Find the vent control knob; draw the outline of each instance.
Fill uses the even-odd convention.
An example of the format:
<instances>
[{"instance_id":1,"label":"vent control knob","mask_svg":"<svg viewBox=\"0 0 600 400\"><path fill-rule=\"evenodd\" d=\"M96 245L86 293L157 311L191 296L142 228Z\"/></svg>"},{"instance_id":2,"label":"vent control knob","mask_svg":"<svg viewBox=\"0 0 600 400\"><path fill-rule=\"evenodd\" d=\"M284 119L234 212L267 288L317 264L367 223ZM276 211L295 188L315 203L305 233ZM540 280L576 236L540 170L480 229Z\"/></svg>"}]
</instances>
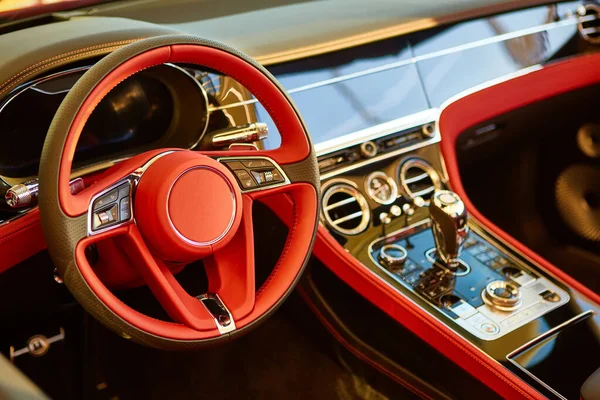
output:
<instances>
[{"instance_id":1,"label":"vent control knob","mask_svg":"<svg viewBox=\"0 0 600 400\"><path fill-rule=\"evenodd\" d=\"M520 289L516 284L505 281L498 280L489 283L484 290L482 296L485 303L499 310L508 312L513 311L519 307L522 303Z\"/></svg>"},{"instance_id":2,"label":"vent control knob","mask_svg":"<svg viewBox=\"0 0 600 400\"><path fill-rule=\"evenodd\" d=\"M384 265L388 267L391 267L403 265L407 259L407 252L405 248L399 245L393 244L389 244L382 247L378 256L379 261Z\"/></svg>"},{"instance_id":3,"label":"vent control knob","mask_svg":"<svg viewBox=\"0 0 600 400\"><path fill-rule=\"evenodd\" d=\"M368 141L363 143L360 145L360 151L361 155L365 158L371 158L377 155L377 148L376 144L372 141Z\"/></svg>"}]
</instances>

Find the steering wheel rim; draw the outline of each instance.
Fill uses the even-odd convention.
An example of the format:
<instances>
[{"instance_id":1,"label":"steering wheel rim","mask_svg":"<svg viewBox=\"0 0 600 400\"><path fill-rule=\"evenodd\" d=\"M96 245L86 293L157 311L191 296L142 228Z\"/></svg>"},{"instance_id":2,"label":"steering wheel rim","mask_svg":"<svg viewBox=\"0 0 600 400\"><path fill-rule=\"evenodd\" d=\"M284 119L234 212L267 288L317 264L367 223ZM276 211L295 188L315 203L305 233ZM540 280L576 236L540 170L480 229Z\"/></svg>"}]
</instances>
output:
<instances>
[{"instance_id":1,"label":"steering wheel rim","mask_svg":"<svg viewBox=\"0 0 600 400\"><path fill-rule=\"evenodd\" d=\"M248 331L274 312L295 286L310 256L318 225L319 205L319 183L317 163L308 133L294 104L272 75L248 56L220 43L190 36L165 36L135 42L112 53L93 66L72 88L57 111L46 138L40 162L40 215L50 254L68 288L87 311L112 330L141 344L166 349L196 348L230 339ZM281 134L282 144L275 150L201 153L175 149L162 149L142 153L110 169L92 185L76 195L70 193L69 178L77 141L90 114L105 95L126 78L142 70L165 62L199 64L232 77L242 84L265 106ZM120 301L98 277L85 257L84 249L102 238L120 236L133 250L127 252L143 278L175 322L159 321L132 309ZM213 233L186 227L184 222L172 223L169 205L176 201L183 205L180 195L171 194L174 184L183 185L183 177L190 182L207 179L218 187L229 188L232 197L231 222L222 236L216 235L214 243L178 240L171 230L184 229L187 235L205 236ZM288 238L283 252L275 268L263 286L254 293L254 269L251 210L253 200L278 194L293 212ZM162 260L152 255L182 257L182 261L209 257L209 291L225 304L235 322L234 329L223 329L211 313L204 314L197 300L183 292ZM110 228L95 233L92 228L97 198L123 182L131 182L130 198L135 216ZM258 157L272 163L274 169L285 178L283 183L270 187L247 190L239 186L226 158ZM215 189L216 197L222 200L226 189ZM170 221L170 225L146 222L153 220ZM166 237L170 246L156 247ZM161 178L166 176L166 185L159 185Z\"/></svg>"}]
</instances>

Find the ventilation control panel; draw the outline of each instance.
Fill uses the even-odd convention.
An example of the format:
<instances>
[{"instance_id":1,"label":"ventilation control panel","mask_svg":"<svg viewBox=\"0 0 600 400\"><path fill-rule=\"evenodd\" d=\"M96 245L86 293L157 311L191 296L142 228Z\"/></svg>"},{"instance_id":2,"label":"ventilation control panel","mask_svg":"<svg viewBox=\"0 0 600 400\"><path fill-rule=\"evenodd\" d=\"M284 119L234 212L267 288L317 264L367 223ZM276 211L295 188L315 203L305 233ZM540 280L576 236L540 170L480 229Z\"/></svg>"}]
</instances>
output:
<instances>
[{"instance_id":1,"label":"ventilation control panel","mask_svg":"<svg viewBox=\"0 0 600 400\"><path fill-rule=\"evenodd\" d=\"M359 172L348 179L344 177L330 179L326 181L322 188L322 220L332 231L345 236L355 236L364 232L370 227L378 228L383 225L387 225L402 216L406 224L417 208L424 206L435 191L443 188L443 184L439 174L433 166L422 158L414 156L408 156L397 161L393 159L391 164L382 169L370 168L365 173Z\"/></svg>"}]
</instances>

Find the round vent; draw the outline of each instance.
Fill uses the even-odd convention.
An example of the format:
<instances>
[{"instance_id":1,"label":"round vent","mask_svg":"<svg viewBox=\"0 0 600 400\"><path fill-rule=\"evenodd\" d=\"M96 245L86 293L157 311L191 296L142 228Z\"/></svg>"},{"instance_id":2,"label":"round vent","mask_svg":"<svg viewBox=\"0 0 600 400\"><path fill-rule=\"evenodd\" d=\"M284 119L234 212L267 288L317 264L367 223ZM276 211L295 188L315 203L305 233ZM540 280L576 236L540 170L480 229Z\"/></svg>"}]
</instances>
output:
<instances>
[{"instance_id":1,"label":"round vent","mask_svg":"<svg viewBox=\"0 0 600 400\"><path fill-rule=\"evenodd\" d=\"M402 163L399 174L399 180L403 188L406 195L411 199L418 197L428 200L436 190L440 189L441 182L439 176L430 164L420 159L410 159Z\"/></svg>"},{"instance_id":2,"label":"round vent","mask_svg":"<svg viewBox=\"0 0 600 400\"><path fill-rule=\"evenodd\" d=\"M579 6L578 11L580 18L580 22L578 25L579 32L584 39L593 44L600 44L600 5L590 2Z\"/></svg>"},{"instance_id":3,"label":"round vent","mask_svg":"<svg viewBox=\"0 0 600 400\"><path fill-rule=\"evenodd\" d=\"M322 201L324 218L329 226L340 233L347 235L355 235L364 231L368 226L370 219L370 210L367 202L364 196L354 187L347 183L336 183L325 190Z\"/></svg>"}]
</instances>

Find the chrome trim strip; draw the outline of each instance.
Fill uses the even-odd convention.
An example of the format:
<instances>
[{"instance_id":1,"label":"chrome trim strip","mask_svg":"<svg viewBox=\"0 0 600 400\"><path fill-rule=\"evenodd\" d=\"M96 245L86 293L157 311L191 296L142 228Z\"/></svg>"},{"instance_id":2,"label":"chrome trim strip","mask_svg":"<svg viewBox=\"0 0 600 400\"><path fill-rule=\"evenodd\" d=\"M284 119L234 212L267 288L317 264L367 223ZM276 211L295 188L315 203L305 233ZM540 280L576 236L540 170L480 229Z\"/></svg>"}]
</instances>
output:
<instances>
[{"instance_id":1,"label":"chrome trim strip","mask_svg":"<svg viewBox=\"0 0 600 400\"><path fill-rule=\"evenodd\" d=\"M407 184L414 183L429 177L429 173L428 175L425 171L423 174L410 178L404 179L404 183Z\"/></svg>"},{"instance_id":2,"label":"chrome trim strip","mask_svg":"<svg viewBox=\"0 0 600 400\"><path fill-rule=\"evenodd\" d=\"M562 20L539 25L482 39L441 50L414 57L351 73L301 86L286 91L290 94L293 94L334 84L358 78L403 67L420 62L452 54L514 39L533 34L564 27L577 25L586 22L590 22L599 18L592 16L579 17L575 16L569 16ZM258 99L252 99L241 102L229 104L223 108L229 108L256 103Z\"/></svg>"},{"instance_id":3,"label":"chrome trim strip","mask_svg":"<svg viewBox=\"0 0 600 400\"><path fill-rule=\"evenodd\" d=\"M589 310L574 317L551 329L528 342L507 355L506 358L508 361L552 393L561 399L567 400L567 399L523 366L514 360L514 358L524 351L535 345L540 343L549 338L570 325L583 321L595 315L594 310Z\"/></svg>"},{"instance_id":4,"label":"chrome trim strip","mask_svg":"<svg viewBox=\"0 0 600 400\"><path fill-rule=\"evenodd\" d=\"M432 108L387 122L369 127L358 131L315 144L314 147L318 156L323 156L348 147L360 144L367 141L372 141L387 135L419 127L422 125L435 122L439 116L439 109ZM435 133L430 140L434 139L440 135Z\"/></svg>"},{"instance_id":5,"label":"chrome trim strip","mask_svg":"<svg viewBox=\"0 0 600 400\"><path fill-rule=\"evenodd\" d=\"M356 198L352 197L345 199L330 205L324 208L325 211L329 211L329 210L337 208L337 207L345 205L357 201Z\"/></svg>"},{"instance_id":6,"label":"chrome trim strip","mask_svg":"<svg viewBox=\"0 0 600 400\"><path fill-rule=\"evenodd\" d=\"M451 104L461 99L462 98L488 88L531 73L543 69L542 64L537 64L501 76L487 81L464 90L449 98L441 104L439 113L436 121L436 125L439 131L439 119L447 107Z\"/></svg>"},{"instance_id":7,"label":"chrome trim strip","mask_svg":"<svg viewBox=\"0 0 600 400\"><path fill-rule=\"evenodd\" d=\"M359 131L352 134L343 136L337 139L336 148L343 149L353 145L353 140L346 142L346 138L357 135L372 135L366 136L356 144L360 144L363 141L379 138L387 135L417 127L426 123L430 123L433 120L422 120L415 124L416 119L410 118L410 125L405 125L406 117ZM362 160L340 168L321 174L320 180L323 181L344 173L384 160L398 156L405 153L411 152L424 147L441 142L441 135L437 128L434 135L431 138L412 145L379 155L369 159ZM323 153L317 152L318 156L327 155L330 151ZM413 117L418 114L408 116ZM315 145L316 150L319 145Z\"/></svg>"},{"instance_id":8,"label":"chrome trim strip","mask_svg":"<svg viewBox=\"0 0 600 400\"><path fill-rule=\"evenodd\" d=\"M341 223L355 219L363 216L363 211L359 211L354 213L346 216L333 221L332 223L335 225L339 225Z\"/></svg>"},{"instance_id":9,"label":"chrome trim strip","mask_svg":"<svg viewBox=\"0 0 600 400\"><path fill-rule=\"evenodd\" d=\"M529 35L554 29L573 25L577 25L583 22L587 22L597 19L593 16L579 18L575 17L569 17L563 20L544 24L533 27L498 35L488 38L482 39L445 49L399 61L390 63L383 65L325 80L302 86L289 90L288 93L292 94L357 78L398 68L423 61L464 51Z\"/></svg>"}]
</instances>

